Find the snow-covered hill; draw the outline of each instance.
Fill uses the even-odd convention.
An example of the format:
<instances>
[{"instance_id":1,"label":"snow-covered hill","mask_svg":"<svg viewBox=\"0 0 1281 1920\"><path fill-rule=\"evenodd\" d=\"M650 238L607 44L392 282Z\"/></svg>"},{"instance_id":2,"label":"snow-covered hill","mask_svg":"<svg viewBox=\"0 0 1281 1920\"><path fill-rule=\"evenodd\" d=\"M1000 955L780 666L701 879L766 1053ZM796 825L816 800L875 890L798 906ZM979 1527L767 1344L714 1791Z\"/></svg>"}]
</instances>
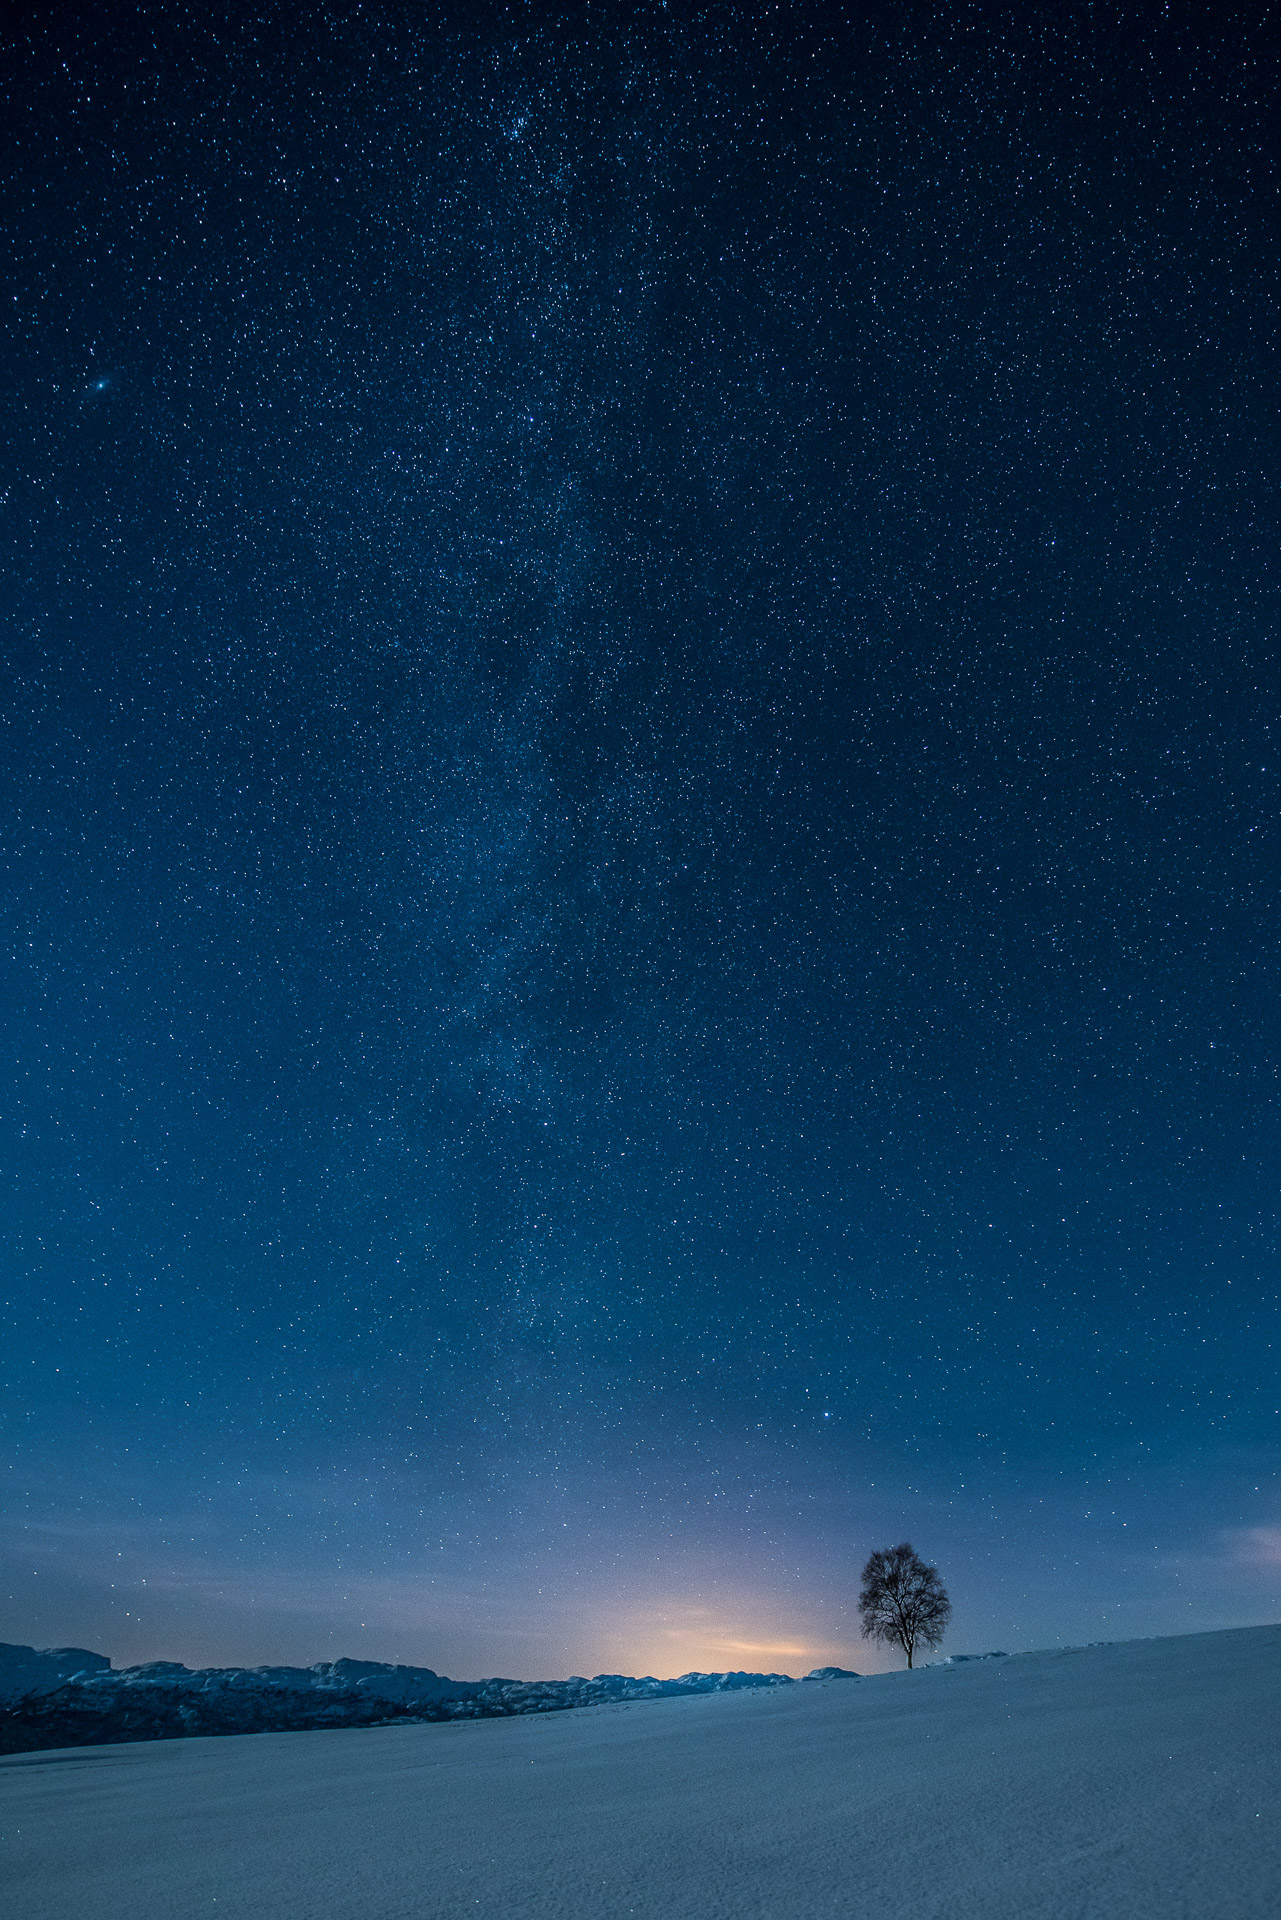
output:
<instances>
[{"instance_id":1,"label":"snow-covered hill","mask_svg":"<svg viewBox=\"0 0 1281 1920\"><path fill-rule=\"evenodd\" d=\"M909 1674L598 1706L583 1712L232 1740L189 1740L16 1756L0 1763L7 1910L38 1920L463 1920L978 1920L1277 1920L1281 1895L1281 1627L943 1665Z\"/></svg>"}]
</instances>

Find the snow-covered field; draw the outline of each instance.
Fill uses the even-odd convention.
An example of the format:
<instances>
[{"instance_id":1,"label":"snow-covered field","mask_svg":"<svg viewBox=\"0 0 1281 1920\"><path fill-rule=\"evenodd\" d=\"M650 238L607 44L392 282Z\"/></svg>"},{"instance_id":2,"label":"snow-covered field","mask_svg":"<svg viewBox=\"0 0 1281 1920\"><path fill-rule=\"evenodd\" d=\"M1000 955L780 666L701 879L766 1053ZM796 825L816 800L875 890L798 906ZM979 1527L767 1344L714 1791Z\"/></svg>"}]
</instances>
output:
<instances>
[{"instance_id":1,"label":"snow-covered field","mask_svg":"<svg viewBox=\"0 0 1281 1920\"><path fill-rule=\"evenodd\" d=\"M417 1920L476 1915L492 1920L666 1920L865 1916L870 1920L1276 1920L1281 1913L1281 1626L1024 1656L863 1680L621 1705L506 1720L164 1742L35 1753L0 1760L0 1905L19 1920Z\"/></svg>"}]
</instances>

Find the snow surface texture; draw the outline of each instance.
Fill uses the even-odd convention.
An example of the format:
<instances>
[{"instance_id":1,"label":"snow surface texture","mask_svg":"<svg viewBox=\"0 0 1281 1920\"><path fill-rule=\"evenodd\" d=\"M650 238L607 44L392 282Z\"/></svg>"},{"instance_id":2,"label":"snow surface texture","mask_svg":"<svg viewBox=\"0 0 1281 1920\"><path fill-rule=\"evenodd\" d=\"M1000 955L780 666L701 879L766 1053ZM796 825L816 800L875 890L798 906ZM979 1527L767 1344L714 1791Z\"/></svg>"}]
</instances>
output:
<instances>
[{"instance_id":1,"label":"snow surface texture","mask_svg":"<svg viewBox=\"0 0 1281 1920\"><path fill-rule=\"evenodd\" d=\"M844 1920L1276 1920L1281 1907L1281 1627L953 1664L866 1679L624 1703L522 1718L74 1749L0 1761L6 1907L31 1920L457 1920L474 1914L493 1920Z\"/></svg>"}]
</instances>

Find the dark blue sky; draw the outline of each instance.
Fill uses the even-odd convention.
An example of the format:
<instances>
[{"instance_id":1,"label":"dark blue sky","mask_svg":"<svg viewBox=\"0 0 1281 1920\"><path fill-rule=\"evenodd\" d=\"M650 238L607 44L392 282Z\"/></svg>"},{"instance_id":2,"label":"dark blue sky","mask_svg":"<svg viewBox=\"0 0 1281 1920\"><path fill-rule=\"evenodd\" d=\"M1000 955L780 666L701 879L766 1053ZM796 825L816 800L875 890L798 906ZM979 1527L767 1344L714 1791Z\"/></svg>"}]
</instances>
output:
<instances>
[{"instance_id":1,"label":"dark blue sky","mask_svg":"<svg viewBox=\"0 0 1281 1920\"><path fill-rule=\"evenodd\" d=\"M1260 9L1096 8L820 10L678 4L605 8L247 10L39 13L9 61L5 382L2 1086L6 1451L2 1638L225 1663L360 1654L475 1674L885 1663L857 1642L856 1573L870 1548L907 1536L940 1566L957 1603L953 1647L1024 1646L1271 1619L1281 1606L1277 1278L1279 833L1276 32Z\"/></svg>"}]
</instances>

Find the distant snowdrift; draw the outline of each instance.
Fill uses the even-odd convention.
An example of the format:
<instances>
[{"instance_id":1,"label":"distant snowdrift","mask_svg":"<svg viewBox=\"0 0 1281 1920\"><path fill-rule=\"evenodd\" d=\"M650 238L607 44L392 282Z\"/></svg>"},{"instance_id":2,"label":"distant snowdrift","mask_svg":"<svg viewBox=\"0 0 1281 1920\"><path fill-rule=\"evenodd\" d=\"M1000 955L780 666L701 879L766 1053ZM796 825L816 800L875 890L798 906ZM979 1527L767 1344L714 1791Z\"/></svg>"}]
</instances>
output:
<instances>
[{"instance_id":1,"label":"distant snowdrift","mask_svg":"<svg viewBox=\"0 0 1281 1920\"><path fill-rule=\"evenodd\" d=\"M0 1646L0 1754L158 1739L380 1725L399 1719L436 1721L548 1712L600 1704L793 1684L787 1675L737 1672L687 1674L672 1680L612 1675L544 1682L497 1679L456 1682L427 1669L345 1659L308 1668L272 1667L192 1670L174 1662L155 1662L117 1672L103 1656L72 1648L37 1652L34 1648Z\"/></svg>"},{"instance_id":2,"label":"distant snowdrift","mask_svg":"<svg viewBox=\"0 0 1281 1920\"><path fill-rule=\"evenodd\" d=\"M0 1762L6 1910L29 1920L487 1920L1021 1920L1277 1920L1281 1907L1281 1629L1270 1628L973 1662L864 1679L605 1705L580 1713L241 1740L191 1740L18 1756Z\"/></svg>"}]
</instances>

